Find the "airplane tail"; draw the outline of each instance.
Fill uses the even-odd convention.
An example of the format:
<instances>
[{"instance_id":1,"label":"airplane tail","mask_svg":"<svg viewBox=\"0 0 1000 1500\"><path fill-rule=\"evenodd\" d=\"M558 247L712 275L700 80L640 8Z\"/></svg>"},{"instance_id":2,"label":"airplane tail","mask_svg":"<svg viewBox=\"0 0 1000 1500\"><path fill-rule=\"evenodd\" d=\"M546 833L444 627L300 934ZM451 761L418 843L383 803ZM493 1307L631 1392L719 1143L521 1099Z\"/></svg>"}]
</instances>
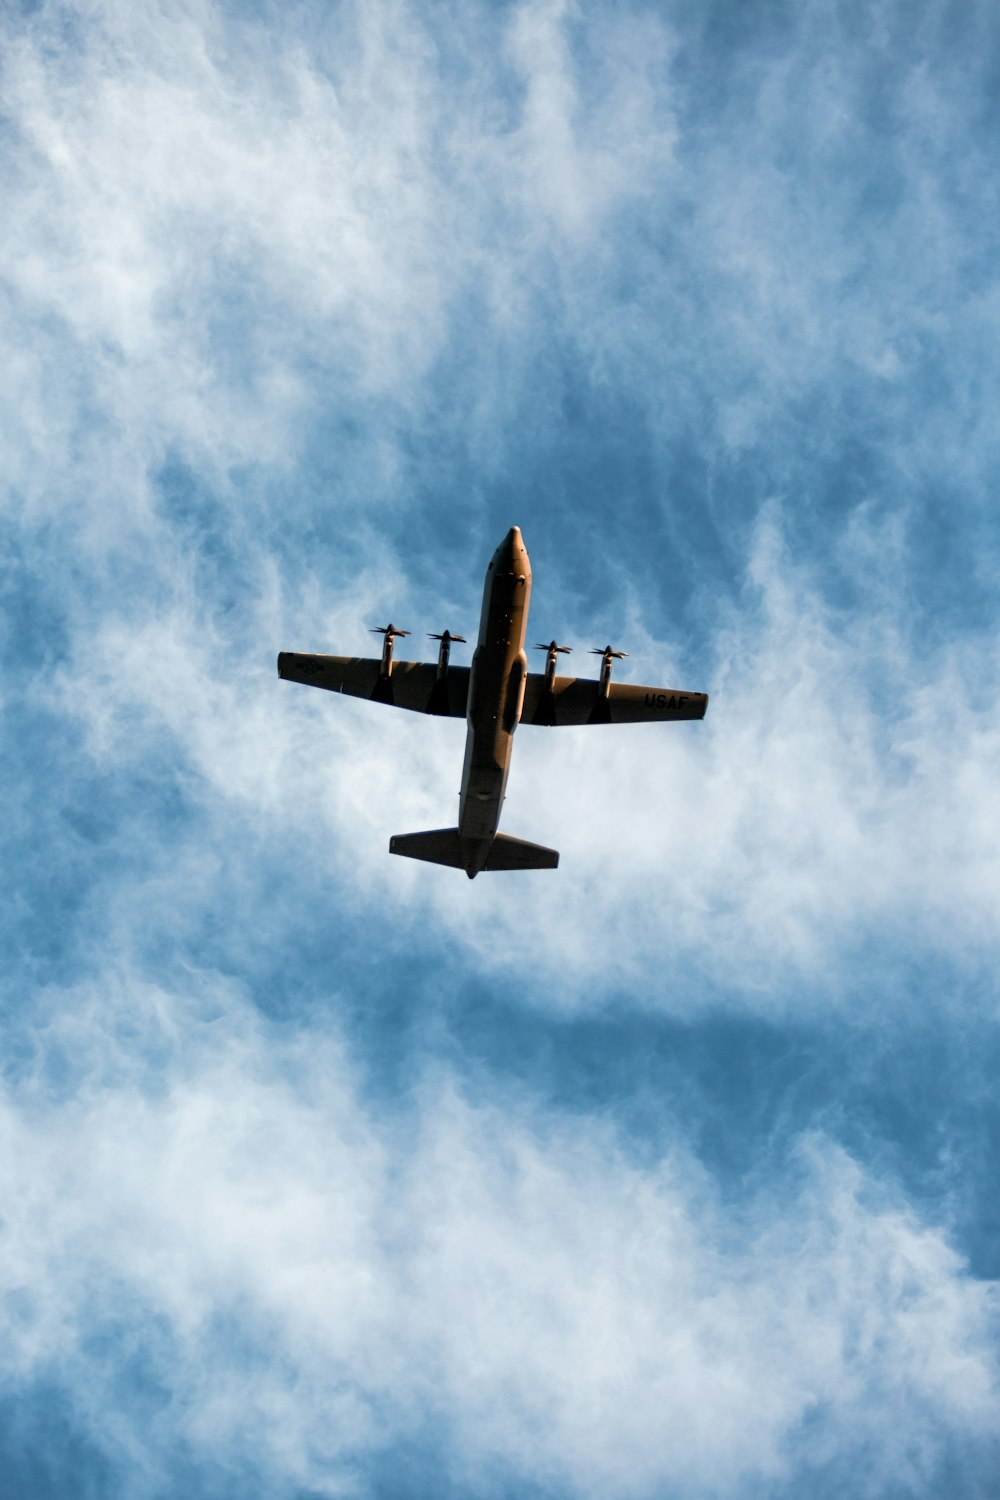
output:
<instances>
[{"instance_id":1,"label":"airplane tail","mask_svg":"<svg viewBox=\"0 0 1000 1500\"><path fill-rule=\"evenodd\" d=\"M492 840L477 840L463 837L457 829L443 829L395 836L390 839L390 853L465 870L470 879L483 870L549 869L558 867L559 856L557 851L503 834L496 834Z\"/></svg>"}]
</instances>

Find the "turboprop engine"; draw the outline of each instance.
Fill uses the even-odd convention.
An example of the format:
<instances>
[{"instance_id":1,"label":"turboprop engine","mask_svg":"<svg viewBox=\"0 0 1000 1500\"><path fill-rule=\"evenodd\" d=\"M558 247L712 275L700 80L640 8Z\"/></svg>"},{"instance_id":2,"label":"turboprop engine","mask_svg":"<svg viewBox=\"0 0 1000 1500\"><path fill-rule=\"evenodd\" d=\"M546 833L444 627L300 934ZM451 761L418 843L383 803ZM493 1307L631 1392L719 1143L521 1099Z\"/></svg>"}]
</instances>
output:
<instances>
[{"instance_id":1,"label":"turboprop engine","mask_svg":"<svg viewBox=\"0 0 1000 1500\"><path fill-rule=\"evenodd\" d=\"M466 643L466 638L459 635L454 635L447 630L441 634L429 633L428 638L440 642L437 669L437 681L443 680L449 667L451 643Z\"/></svg>"},{"instance_id":2,"label":"turboprop engine","mask_svg":"<svg viewBox=\"0 0 1000 1500\"><path fill-rule=\"evenodd\" d=\"M616 650L610 644L603 648L592 648L590 654L598 654L602 659L599 683L600 695L604 698L608 698L612 672L612 664L615 659L622 659L628 656L627 652Z\"/></svg>"},{"instance_id":3,"label":"turboprop engine","mask_svg":"<svg viewBox=\"0 0 1000 1500\"><path fill-rule=\"evenodd\" d=\"M545 677L546 685L550 688L554 676L558 653L571 654L573 648L558 644L554 639L547 644L537 643L534 648L546 652Z\"/></svg>"},{"instance_id":4,"label":"turboprop engine","mask_svg":"<svg viewBox=\"0 0 1000 1500\"><path fill-rule=\"evenodd\" d=\"M376 627L370 628L370 633L380 634L384 637L381 664L381 674L384 679L391 676L392 668L394 639L408 636L411 632L395 627L391 622L385 627Z\"/></svg>"}]
</instances>

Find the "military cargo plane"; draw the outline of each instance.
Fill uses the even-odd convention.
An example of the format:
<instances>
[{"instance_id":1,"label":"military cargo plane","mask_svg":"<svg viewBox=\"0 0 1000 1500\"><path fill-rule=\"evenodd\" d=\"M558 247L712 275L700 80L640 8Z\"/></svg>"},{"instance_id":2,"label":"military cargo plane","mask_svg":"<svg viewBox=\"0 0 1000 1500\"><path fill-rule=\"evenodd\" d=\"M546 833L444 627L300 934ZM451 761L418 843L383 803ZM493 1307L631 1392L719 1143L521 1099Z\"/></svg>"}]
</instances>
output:
<instances>
[{"instance_id":1,"label":"military cargo plane","mask_svg":"<svg viewBox=\"0 0 1000 1500\"><path fill-rule=\"evenodd\" d=\"M585 679L556 675L557 658L571 649L554 641L536 648L546 652L545 671L530 673L524 648L531 588L530 560L519 527L513 526L495 552L486 571L479 636L470 668L450 665L451 645L465 640L447 631L430 637L440 643L437 663L394 660L394 642L410 633L391 624L373 630L384 637L380 659L283 652L277 658L281 678L423 713L466 719L468 725L458 827L393 836L390 840L390 853L465 870L471 880L481 871L556 868L559 852L497 832L511 758L513 735L520 723L553 726L703 719L709 701L706 694L612 682L613 663L627 654L607 646L593 651L602 658L599 679Z\"/></svg>"}]
</instances>

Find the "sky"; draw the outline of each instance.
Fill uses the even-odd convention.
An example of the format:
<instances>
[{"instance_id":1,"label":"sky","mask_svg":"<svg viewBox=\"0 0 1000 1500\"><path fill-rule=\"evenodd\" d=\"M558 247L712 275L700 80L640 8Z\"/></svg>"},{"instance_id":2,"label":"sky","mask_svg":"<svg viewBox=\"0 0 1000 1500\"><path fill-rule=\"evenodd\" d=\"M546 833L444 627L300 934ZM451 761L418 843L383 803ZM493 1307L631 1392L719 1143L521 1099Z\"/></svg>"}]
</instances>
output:
<instances>
[{"instance_id":1,"label":"sky","mask_svg":"<svg viewBox=\"0 0 1000 1500\"><path fill-rule=\"evenodd\" d=\"M986 1499L1000 1485L1000 1006L1000 659L996 631L1000 568L1000 17L990 0L344 0L9 0L0 14L0 689L2 1040L0 1151L0 1500L326 1500L825 1500ZM534 573L530 639L572 644L571 671L607 641L628 652L620 677L711 693L704 723L519 731L502 829L562 851L559 871L481 876L388 857L389 836L454 823L465 728L279 682L279 649L371 655L388 619L413 631L399 655L433 655L432 630L475 636L485 563L512 524L521 526Z\"/></svg>"}]
</instances>

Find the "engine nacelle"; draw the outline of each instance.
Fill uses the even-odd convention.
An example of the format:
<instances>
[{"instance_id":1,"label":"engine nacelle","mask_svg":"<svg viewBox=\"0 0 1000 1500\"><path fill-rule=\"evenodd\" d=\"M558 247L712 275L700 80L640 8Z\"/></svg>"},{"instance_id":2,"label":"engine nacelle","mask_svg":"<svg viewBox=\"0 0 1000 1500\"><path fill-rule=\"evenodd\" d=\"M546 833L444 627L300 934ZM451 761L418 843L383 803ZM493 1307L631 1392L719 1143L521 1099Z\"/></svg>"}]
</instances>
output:
<instances>
[{"instance_id":1,"label":"engine nacelle","mask_svg":"<svg viewBox=\"0 0 1000 1500\"><path fill-rule=\"evenodd\" d=\"M551 692L557 659L557 654L571 654L572 648L558 644L554 639L546 644L536 644L535 649L547 652L545 670L545 681L547 689Z\"/></svg>"},{"instance_id":2,"label":"engine nacelle","mask_svg":"<svg viewBox=\"0 0 1000 1500\"><path fill-rule=\"evenodd\" d=\"M603 648L592 648L591 654L601 655L602 660L599 684L600 695L606 699L609 695L613 660L627 657L628 653L614 649L610 644Z\"/></svg>"},{"instance_id":3,"label":"engine nacelle","mask_svg":"<svg viewBox=\"0 0 1000 1500\"><path fill-rule=\"evenodd\" d=\"M370 629L370 633L376 633L384 636L381 660L381 676L385 679L389 678L392 674L394 638L409 636L409 631L397 628L391 622L385 627L374 627Z\"/></svg>"},{"instance_id":4,"label":"engine nacelle","mask_svg":"<svg viewBox=\"0 0 1000 1500\"><path fill-rule=\"evenodd\" d=\"M453 635L447 630L441 634L429 633L428 638L440 642L436 676L436 681L442 681L447 674L450 658L450 647L453 642L465 643L466 639L459 635Z\"/></svg>"}]
</instances>

